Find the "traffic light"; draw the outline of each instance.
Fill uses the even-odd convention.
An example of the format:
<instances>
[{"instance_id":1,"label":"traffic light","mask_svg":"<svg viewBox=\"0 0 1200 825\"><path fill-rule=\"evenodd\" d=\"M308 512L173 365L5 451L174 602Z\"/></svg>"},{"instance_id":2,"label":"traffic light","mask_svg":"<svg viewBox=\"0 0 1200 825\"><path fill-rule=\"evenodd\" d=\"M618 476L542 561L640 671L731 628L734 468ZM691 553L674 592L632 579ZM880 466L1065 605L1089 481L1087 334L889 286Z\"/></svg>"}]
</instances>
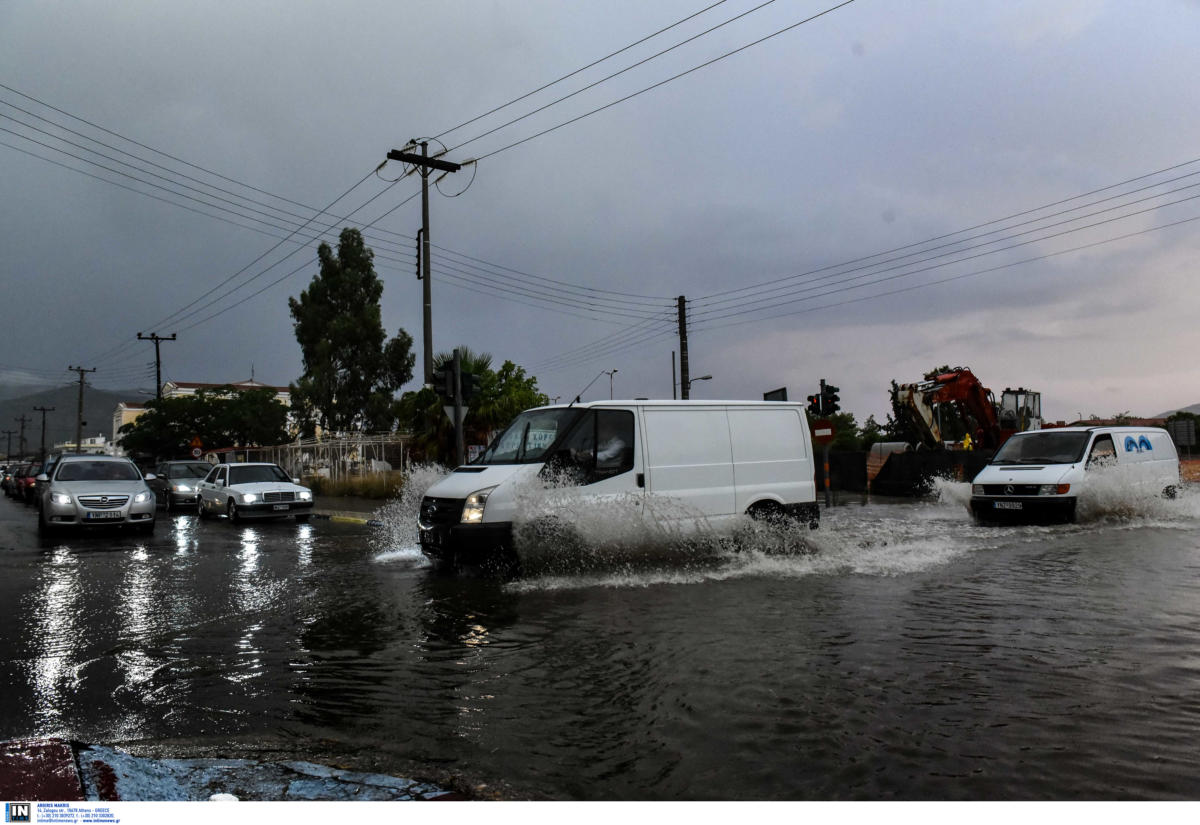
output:
<instances>
[{"instance_id":1,"label":"traffic light","mask_svg":"<svg viewBox=\"0 0 1200 825\"><path fill-rule=\"evenodd\" d=\"M471 400L480 390L480 382L478 376L472 373L462 372L460 378L461 382L462 402L465 404Z\"/></svg>"},{"instance_id":2,"label":"traffic light","mask_svg":"<svg viewBox=\"0 0 1200 825\"><path fill-rule=\"evenodd\" d=\"M455 394L454 389L454 371L452 365L447 364L437 368L434 373L433 387L436 393L445 401L449 403L453 403Z\"/></svg>"},{"instance_id":3,"label":"traffic light","mask_svg":"<svg viewBox=\"0 0 1200 825\"><path fill-rule=\"evenodd\" d=\"M807 411L810 417L815 418L819 418L822 414L821 405L822 395L811 395L807 397L808 404Z\"/></svg>"},{"instance_id":4,"label":"traffic light","mask_svg":"<svg viewBox=\"0 0 1200 825\"><path fill-rule=\"evenodd\" d=\"M840 409L839 404L838 387L828 384L824 386L824 397L822 407L826 414L831 415L835 413Z\"/></svg>"}]
</instances>

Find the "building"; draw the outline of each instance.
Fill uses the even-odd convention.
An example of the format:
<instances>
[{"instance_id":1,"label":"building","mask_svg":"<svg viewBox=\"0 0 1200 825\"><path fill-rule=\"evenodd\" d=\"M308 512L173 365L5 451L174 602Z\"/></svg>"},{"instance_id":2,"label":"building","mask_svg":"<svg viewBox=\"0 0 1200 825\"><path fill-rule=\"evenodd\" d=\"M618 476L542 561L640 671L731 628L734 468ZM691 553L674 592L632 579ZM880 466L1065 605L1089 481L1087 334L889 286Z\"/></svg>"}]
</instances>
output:
<instances>
[{"instance_id":1,"label":"building","mask_svg":"<svg viewBox=\"0 0 1200 825\"><path fill-rule=\"evenodd\" d=\"M222 387L231 386L236 390L268 389L274 391L276 400L290 409L290 388L271 386L251 379L246 381L232 382L226 384L176 381L165 381L161 388L161 397L168 398L194 395L201 390L216 390ZM118 444L120 427L135 420L146 411L145 402L123 401L118 404L113 414L112 449L117 454L125 454ZM289 427L293 423L289 411Z\"/></svg>"}]
</instances>

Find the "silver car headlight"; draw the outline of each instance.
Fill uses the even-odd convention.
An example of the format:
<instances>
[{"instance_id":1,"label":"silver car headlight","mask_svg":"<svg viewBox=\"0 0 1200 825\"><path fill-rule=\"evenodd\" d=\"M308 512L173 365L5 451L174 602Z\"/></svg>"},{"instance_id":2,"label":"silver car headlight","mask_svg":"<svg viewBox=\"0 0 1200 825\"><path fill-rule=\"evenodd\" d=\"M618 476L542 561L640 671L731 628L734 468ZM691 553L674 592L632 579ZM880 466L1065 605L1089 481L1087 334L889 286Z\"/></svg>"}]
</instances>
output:
<instances>
[{"instance_id":1,"label":"silver car headlight","mask_svg":"<svg viewBox=\"0 0 1200 825\"><path fill-rule=\"evenodd\" d=\"M192 488L186 484L181 483L172 485L173 491L182 493L191 492Z\"/></svg>"},{"instance_id":2,"label":"silver car headlight","mask_svg":"<svg viewBox=\"0 0 1200 825\"><path fill-rule=\"evenodd\" d=\"M312 500L312 495L311 491L305 490L297 493L297 498L302 501L308 501Z\"/></svg>"},{"instance_id":3,"label":"silver car headlight","mask_svg":"<svg viewBox=\"0 0 1200 825\"><path fill-rule=\"evenodd\" d=\"M136 494L133 498L133 503L143 503L151 500L153 494L148 491L143 491Z\"/></svg>"},{"instance_id":4,"label":"silver car headlight","mask_svg":"<svg viewBox=\"0 0 1200 825\"><path fill-rule=\"evenodd\" d=\"M246 493L242 495L243 503L248 504L254 503L258 500L258 496L253 493Z\"/></svg>"},{"instance_id":5,"label":"silver car headlight","mask_svg":"<svg viewBox=\"0 0 1200 825\"><path fill-rule=\"evenodd\" d=\"M487 500L496 487L494 486L474 492L467 497L462 511L461 522L473 524L482 522Z\"/></svg>"},{"instance_id":6,"label":"silver car headlight","mask_svg":"<svg viewBox=\"0 0 1200 825\"><path fill-rule=\"evenodd\" d=\"M63 493L59 493L52 493L50 497L53 504L60 505L70 505L72 502L70 495Z\"/></svg>"}]
</instances>

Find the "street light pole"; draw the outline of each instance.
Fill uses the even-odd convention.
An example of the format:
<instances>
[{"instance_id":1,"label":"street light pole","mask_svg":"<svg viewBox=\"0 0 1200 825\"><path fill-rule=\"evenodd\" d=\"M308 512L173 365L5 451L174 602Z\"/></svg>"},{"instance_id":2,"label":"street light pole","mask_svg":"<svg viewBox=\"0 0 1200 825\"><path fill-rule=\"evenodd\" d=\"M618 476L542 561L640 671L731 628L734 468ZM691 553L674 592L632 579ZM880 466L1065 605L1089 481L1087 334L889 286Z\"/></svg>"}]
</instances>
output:
<instances>
[{"instance_id":1,"label":"street light pole","mask_svg":"<svg viewBox=\"0 0 1200 825\"><path fill-rule=\"evenodd\" d=\"M690 390L691 384L699 381L712 380L713 376L711 375L706 375L688 380L685 386L684 398L690 398Z\"/></svg>"},{"instance_id":2,"label":"street light pole","mask_svg":"<svg viewBox=\"0 0 1200 825\"><path fill-rule=\"evenodd\" d=\"M615 369L602 371L604 373L608 375L610 379L610 400L613 400L613 375L619 370Z\"/></svg>"}]
</instances>

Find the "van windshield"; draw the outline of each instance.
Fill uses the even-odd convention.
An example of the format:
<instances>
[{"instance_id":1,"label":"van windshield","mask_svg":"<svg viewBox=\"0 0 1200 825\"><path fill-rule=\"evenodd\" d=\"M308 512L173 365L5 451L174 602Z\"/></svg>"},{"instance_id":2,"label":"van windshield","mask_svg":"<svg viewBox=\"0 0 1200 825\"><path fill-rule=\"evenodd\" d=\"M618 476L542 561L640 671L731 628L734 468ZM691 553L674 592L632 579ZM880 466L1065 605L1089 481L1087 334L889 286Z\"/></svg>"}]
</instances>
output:
<instances>
[{"instance_id":1,"label":"van windshield","mask_svg":"<svg viewBox=\"0 0 1200 825\"><path fill-rule=\"evenodd\" d=\"M1004 443L992 459L991 464L1071 464L1081 460L1091 435L1085 431L1056 431L1050 430L1015 434Z\"/></svg>"},{"instance_id":2,"label":"van windshield","mask_svg":"<svg viewBox=\"0 0 1200 825\"><path fill-rule=\"evenodd\" d=\"M584 411L580 409L561 408L553 409L531 410L521 413L472 464L513 464L536 463L543 461L546 453L563 435Z\"/></svg>"}]
</instances>

